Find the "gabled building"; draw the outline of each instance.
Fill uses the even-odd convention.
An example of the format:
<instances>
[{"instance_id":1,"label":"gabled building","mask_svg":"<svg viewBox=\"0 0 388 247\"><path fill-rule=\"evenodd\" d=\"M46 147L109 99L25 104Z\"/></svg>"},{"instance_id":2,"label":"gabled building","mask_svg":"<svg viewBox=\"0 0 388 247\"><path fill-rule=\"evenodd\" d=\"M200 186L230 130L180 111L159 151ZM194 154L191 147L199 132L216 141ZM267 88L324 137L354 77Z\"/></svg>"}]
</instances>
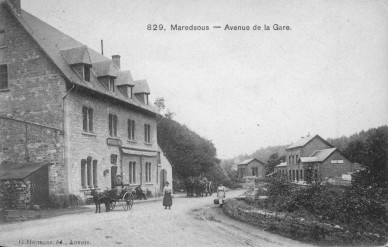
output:
<instances>
[{"instance_id":1,"label":"gabled building","mask_svg":"<svg viewBox=\"0 0 388 247\"><path fill-rule=\"evenodd\" d=\"M318 135L303 137L286 149L286 162L275 167L275 171L281 172L284 176L286 174L291 181L306 181L306 176L319 176L324 179L327 178L340 178L344 174L355 171L356 168L351 160L345 157L340 151Z\"/></svg>"},{"instance_id":2,"label":"gabled building","mask_svg":"<svg viewBox=\"0 0 388 247\"><path fill-rule=\"evenodd\" d=\"M331 148L327 149L319 150L316 151L308 157L301 157L299 161L302 166L307 173L311 171L317 171L316 175L317 173L324 178L341 178L343 174L346 174L350 172L354 172L358 167L346 157L336 148Z\"/></svg>"},{"instance_id":3,"label":"gabled building","mask_svg":"<svg viewBox=\"0 0 388 247\"><path fill-rule=\"evenodd\" d=\"M259 160L254 158L255 159L248 159L241 162L237 165L238 177L239 181L245 178L257 178L261 179L265 177L265 164Z\"/></svg>"},{"instance_id":4,"label":"gabled building","mask_svg":"<svg viewBox=\"0 0 388 247\"><path fill-rule=\"evenodd\" d=\"M13 164L32 164L36 167L45 166L48 171L47 182L49 188L43 188L50 196L74 194L83 197L93 189L103 190L113 188L116 175L122 175L124 182L133 187L140 185L154 192L159 192L161 177L171 179L171 169L162 169L161 149L157 144L157 123L158 113L149 100L150 89L146 80L133 80L130 70L121 70L120 55L114 55L110 58L106 57L21 9L20 0L0 0L0 163ZM2 182L8 178L2 176Z\"/></svg>"},{"instance_id":5,"label":"gabled building","mask_svg":"<svg viewBox=\"0 0 388 247\"><path fill-rule=\"evenodd\" d=\"M295 181L304 180L305 174L305 170L303 166L299 161L300 157L308 157L317 150L327 149L328 148L332 148L333 146L318 135L314 135L316 136L311 136L303 137L296 142L290 145L286 150L286 159L288 176L291 180Z\"/></svg>"}]
</instances>

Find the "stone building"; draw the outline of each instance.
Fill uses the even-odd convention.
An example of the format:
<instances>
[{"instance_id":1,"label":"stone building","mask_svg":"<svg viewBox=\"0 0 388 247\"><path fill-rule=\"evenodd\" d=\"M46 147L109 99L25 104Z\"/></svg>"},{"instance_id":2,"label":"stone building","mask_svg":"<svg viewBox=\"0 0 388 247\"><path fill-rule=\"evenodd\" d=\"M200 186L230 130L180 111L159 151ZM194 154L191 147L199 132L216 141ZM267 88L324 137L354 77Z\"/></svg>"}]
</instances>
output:
<instances>
[{"instance_id":1,"label":"stone building","mask_svg":"<svg viewBox=\"0 0 388 247\"><path fill-rule=\"evenodd\" d=\"M84 197L93 188L100 190L113 188L116 175L122 175L123 181L133 187L140 185L158 195L161 186L160 181L171 180L171 167L157 143L157 125L158 113L149 100L150 89L146 80L133 80L130 70L122 70L120 64L120 55L115 55L109 58L95 51L21 9L20 0L0 0L0 163L5 164L30 164L46 166L48 171L47 180L49 195L65 195L72 194ZM0 171L6 171L5 165ZM0 182L8 178L3 176Z\"/></svg>"},{"instance_id":2,"label":"stone building","mask_svg":"<svg viewBox=\"0 0 388 247\"><path fill-rule=\"evenodd\" d=\"M266 174L265 168L265 164L259 160L254 158L255 159L248 159L241 162L237 165L238 178L239 180L246 179L254 179L258 178L261 179L265 177L265 172Z\"/></svg>"},{"instance_id":3,"label":"stone building","mask_svg":"<svg viewBox=\"0 0 388 247\"><path fill-rule=\"evenodd\" d=\"M318 135L303 137L293 144L286 148L286 162L275 167L275 171L280 172L284 175L287 175L290 180L295 181L305 181L307 176L319 176L324 179L331 178L341 178L342 175L356 171L357 167L344 155L340 151Z\"/></svg>"},{"instance_id":4,"label":"stone building","mask_svg":"<svg viewBox=\"0 0 388 247\"><path fill-rule=\"evenodd\" d=\"M285 162L281 162L280 164L274 167L274 173L279 173L283 175L287 175L287 163Z\"/></svg>"}]
</instances>

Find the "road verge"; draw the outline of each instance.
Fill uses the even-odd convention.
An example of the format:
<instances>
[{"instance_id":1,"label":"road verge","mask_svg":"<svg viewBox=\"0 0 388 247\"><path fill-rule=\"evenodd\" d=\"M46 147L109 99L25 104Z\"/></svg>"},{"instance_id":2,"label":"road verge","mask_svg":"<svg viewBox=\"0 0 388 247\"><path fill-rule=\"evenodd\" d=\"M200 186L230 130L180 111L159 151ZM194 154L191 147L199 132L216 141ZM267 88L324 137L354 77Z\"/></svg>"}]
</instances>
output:
<instances>
[{"instance_id":1,"label":"road verge","mask_svg":"<svg viewBox=\"0 0 388 247\"><path fill-rule=\"evenodd\" d=\"M334 245L380 245L385 244L388 240L386 237L371 233L365 232L352 232L338 225L335 225L313 221L283 213L273 212L269 212L264 210L260 210L249 205L243 200L228 199L224 206L224 212L228 215L234 218L259 227L264 230L297 240L305 242L314 243Z\"/></svg>"}]
</instances>

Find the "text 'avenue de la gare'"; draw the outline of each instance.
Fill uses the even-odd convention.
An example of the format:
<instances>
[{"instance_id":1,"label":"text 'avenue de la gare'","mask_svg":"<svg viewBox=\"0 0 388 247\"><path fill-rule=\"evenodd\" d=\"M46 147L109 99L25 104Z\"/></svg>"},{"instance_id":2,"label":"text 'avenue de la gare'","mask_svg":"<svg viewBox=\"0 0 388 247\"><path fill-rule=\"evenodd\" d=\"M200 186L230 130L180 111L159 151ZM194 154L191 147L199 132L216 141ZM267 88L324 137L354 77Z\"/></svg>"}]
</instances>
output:
<instances>
[{"instance_id":1,"label":"text 'avenue de la gare'","mask_svg":"<svg viewBox=\"0 0 388 247\"><path fill-rule=\"evenodd\" d=\"M184 25L172 24L168 25L158 24L147 24L147 30L152 31L166 31L169 26L170 31L206 31L213 30L236 31L268 31L272 30L277 31L290 31L293 29L288 25L282 25L278 24L266 25L268 24L261 25L257 24L253 25L233 25L229 24L221 25L193 25L195 24L188 25Z\"/></svg>"}]
</instances>

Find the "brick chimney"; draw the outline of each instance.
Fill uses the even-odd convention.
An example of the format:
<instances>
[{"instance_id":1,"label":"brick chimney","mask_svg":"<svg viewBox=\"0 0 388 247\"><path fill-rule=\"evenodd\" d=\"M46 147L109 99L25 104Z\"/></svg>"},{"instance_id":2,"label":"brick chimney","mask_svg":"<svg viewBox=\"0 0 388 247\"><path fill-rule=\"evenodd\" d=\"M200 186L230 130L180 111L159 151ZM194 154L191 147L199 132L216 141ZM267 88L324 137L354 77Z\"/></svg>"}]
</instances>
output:
<instances>
[{"instance_id":1,"label":"brick chimney","mask_svg":"<svg viewBox=\"0 0 388 247\"><path fill-rule=\"evenodd\" d=\"M120 65L120 55L112 55L112 60L115 65L120 69L121 68Z\"/></svg>"},{"instance_id":2,"label":"brick chimney","mask_svg":"<svg viewBox=\"0 0 388 247\"><path fill-rule=\"evenodd\" d=\"M21 14L21 0L6 0L6 1L11 8L19 15Z\"/></svg>"}]
</instances>

